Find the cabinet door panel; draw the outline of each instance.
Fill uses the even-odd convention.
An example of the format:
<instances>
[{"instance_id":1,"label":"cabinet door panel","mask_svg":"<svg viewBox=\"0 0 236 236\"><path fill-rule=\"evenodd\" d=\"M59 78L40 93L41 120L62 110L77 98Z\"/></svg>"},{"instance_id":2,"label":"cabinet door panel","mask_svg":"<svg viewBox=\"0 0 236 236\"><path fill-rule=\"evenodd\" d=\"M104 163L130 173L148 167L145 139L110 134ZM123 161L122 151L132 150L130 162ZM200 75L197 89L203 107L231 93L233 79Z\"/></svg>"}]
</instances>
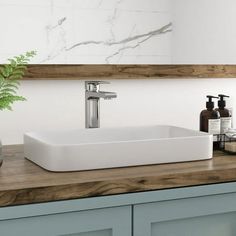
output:
<instances>
[{"instance_id":1,"label":"cabinet door panel","mask_svg":"<svg viewBox=\"0 0 236 236\"><path fill-rule=\"evenodd\" d=\"M229 213L225 214L221 214L202 217L196 217L187 219L168 221L167 222L153 223L151 225L151 235L159 236L217 236L235 236L236 230L236 224L235 226L236 218L236 213Z\"/></svg>"},{"instance_id":2,"label":"cabinet door panel","mask_svg":"<svg viewBox=\"0 0 236 236\"><path fill-rule=\"evenodd\" d=\"M235 192L230 194L225 194L202 197L177 200L145 204L142 204L134 206L134 236L201 236L236 236L236 196Z\"/></svg>"},{"instance_id":3,"label":"cabinet door panel","mask_svg":"<svg viewBox=\"0 0 236 236\"><path fill-rule=\"evenodd\" d=\"M73 234L59 235L62 236L112 236L112 230L103 230L99 231L95 231L83 233Z\"/></svg>"},{"instance_id":4,"label":"cabinet door panel","mask_svg":"<svg viewBox=\"0 0 236 236\"><path fill-rule=\"evenodd\" d=\"M131 207L127 206L128 207L118 207L85 211L49 215L25 218L17 219L12 220L0 221L0 235L9 236L68 236L131 236Z\"/></svg>"}]
</instances>

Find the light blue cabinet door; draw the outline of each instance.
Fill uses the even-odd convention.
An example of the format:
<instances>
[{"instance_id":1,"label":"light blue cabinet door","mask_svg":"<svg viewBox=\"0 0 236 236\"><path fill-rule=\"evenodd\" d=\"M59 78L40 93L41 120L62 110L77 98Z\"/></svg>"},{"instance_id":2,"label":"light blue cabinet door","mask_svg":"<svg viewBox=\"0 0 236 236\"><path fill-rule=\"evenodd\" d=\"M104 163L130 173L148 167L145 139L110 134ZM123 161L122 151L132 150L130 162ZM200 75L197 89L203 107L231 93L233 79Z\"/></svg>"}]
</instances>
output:
<instances>
[{"instance_id":1,"label":"light blue cabinet door","mask_svg":"<svg viewBox=\"0 0 236 236\"><path fill-rule=\"evenodd\" d=\"M174 200L136 205L134 207L134 236L208 236L236 236L236 193L231 193L229 194L213 195L211 196Z\"/></svg>"},{"instance_id":2,"label":"light blue cabinet door","mask_svg":"<svg viewBox=\"0 0 236 236\"><path fill-rule=\"evenodd\" d=\"M131 207L127 206L122 207L118 207L76 212L65 213L24 218L0 221L0 235L5 236L131 236L131 222L132 218Z\"/></svg>"}]
</instances>

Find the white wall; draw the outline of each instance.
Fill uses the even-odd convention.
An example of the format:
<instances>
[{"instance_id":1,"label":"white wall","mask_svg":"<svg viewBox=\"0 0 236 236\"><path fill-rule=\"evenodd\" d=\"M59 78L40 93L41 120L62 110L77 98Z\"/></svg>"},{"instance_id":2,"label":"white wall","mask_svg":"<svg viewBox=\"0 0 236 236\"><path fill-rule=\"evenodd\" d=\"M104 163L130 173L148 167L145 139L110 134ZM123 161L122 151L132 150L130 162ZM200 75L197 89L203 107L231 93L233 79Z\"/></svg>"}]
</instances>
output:
<instances>
[{"instance_id":1,"label":"white wall","mask_svg":"<svg viewBox=\"0 0 236 236\"><path fill-rule=\"evenodd\" d=\"M177 64L236 64L236 13L235 15L236 4L236 0L171 0L172 12L172 20L173 24L172 41L172 63Z\"/></svg>"},{"instance_id":2,"label":"white wall","mask_svg":"<svg viewBox=\"0 0 236 236\"><path fill-rule=\"evenodd\" d=\"M167 79L163 80L112 80L110 85L103 85L104 90L117 92L118 98L113 100L101 101L101 127L165 124L176 125L194 129L198 129L199 117L199 113L205 106L205 95L210 94L216 95L220 93L228 94L235 98L236 79L212 79L194 80L182 79L170 80ZM17 103L14 107L14 112L0 112L0 135L4 144L22 143L23 133L28 131L41 130L75 129L84 127L84 81L23 81L20 93L28 98L28 102Z\"/></svg>"},{"instance_id":3,"label":"white wall","mask_svg":"<svg viewBox=\"0 0 236 236\"><path fill-rule=\"evenodd\" d=\"M173 33L152 37L139 47L133 48L139 41L134 41L130 44L120 44L116 47L98 47L91 44L89 48L79 47L71 51L65 50L75 43L96 39L108 42L114 42L137 35L150 32L169 22L171 18L169 0L92 0L88 1L79 0L0 0L0 26L2 33L0 39L0 62L13 55L32 49L38 49L38 57L32 62L37 63L41 61L49 63L105 63L107 56L112 55L118 50L126 46L129 48L117 56L112 57L111 63L170 63L170 38ZM165 80L148 80L112 80L110 85L103 85L104 90L117 92L119 98L109 101L101 101L101 127L116 126L126 126L164 124L176 125L189 128L198 129L199 113L205 106L205 95L223 93L230 95L235 99L236 79L221 79L191 80L185 79ZM15 104L13 112L0 112L0 137L4 144L22 143L23 132L36 130L84 128L84 81L23 81L19 94L27 97L29 101ZM205 5L199 7L207 13L206 8L213 12L216 1L225 4L234 4L232 0L192 0L190 5L186 5L191 0L171 0L178 4L178 18L173 15L174 23L186 27L181 22L189 23L179 16L186 16L186 8L200 2ZM196 52L201 49L195 47L197 35L191 36L194 29L190 28L190 35L183 42L191 42L191 44L181 43L181 37L178 46L173 46L182 57L183 47L187 46L187 52L197 48ZM222 60L222 53L227 52L226 56L236 55L236 51L227 49L222 40L213 56ZM198 17L194 18L193 23L200 21L203 26L206 22L201 20L201 13ZM226 36L234 43L236 37L230 37ZM230 28L235 25L235 21L230 21ZM220 29L219 36L223 39ZM217 35L210 41L214 42ZM217 16L220 11L217 7Z\"/></svg>"}]
</instances>

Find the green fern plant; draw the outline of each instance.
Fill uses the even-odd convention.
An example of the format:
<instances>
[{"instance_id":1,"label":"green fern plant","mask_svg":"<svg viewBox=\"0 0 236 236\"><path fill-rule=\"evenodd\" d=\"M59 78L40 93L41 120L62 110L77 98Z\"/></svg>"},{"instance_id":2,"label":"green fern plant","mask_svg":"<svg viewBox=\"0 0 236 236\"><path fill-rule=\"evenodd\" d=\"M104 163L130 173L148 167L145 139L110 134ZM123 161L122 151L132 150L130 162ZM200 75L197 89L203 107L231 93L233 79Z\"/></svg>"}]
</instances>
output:
<instances>
[{"instance_id":1,"label":"green fern plant","mask_svg":"<svg viewBox=\"0 0 236 236\"><path fill-rule=\"evenodd\" d=\"M24 54L20 55L8 60L9 63L2 66L0 66L0 110L6 110L4 109L12 110L12 104L17 101L24 101L27 99L23 97L16 94L19 87L20 83L19 81L24 75L27 68L27 64L29 63L30 59L36 55L36 51L29 51Z\"/></svg>"}]
</instances>

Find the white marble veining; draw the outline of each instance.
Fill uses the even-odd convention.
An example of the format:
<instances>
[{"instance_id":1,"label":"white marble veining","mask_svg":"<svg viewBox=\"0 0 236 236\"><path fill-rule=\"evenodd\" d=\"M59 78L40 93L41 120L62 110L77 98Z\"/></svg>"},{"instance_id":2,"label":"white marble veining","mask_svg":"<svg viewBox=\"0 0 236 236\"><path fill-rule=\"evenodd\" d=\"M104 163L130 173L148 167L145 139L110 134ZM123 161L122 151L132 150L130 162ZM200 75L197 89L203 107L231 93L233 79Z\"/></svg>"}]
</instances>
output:
<instances>
[{"instance_id":1,"label":"white marble veining","mask_svg":"<svg viewBox=\"0 0 236 236\"><path fill-rule=\"evenodd\" d=\"M149 63L153 64L162 63L170 63L171 37L171 17L169 0L146 0L145 3L141 0L90 0L90 1L78 0L0 0L0 19L3 18L0 22L1 27L5 33L0 39L0 51L1 55L0 62L2 63L4 59L25 51L35 49L38 51L38 56L34 59L33 63L47 63L51 64L58 63L95 64L112 63Z\"/></svg>"},{"instance_id":2,"label":"white marble veining","mask_svg":"<svg viewBox=\"0 0 236 236\"><path fill-rule=\"evenodd\" d=\"M236 32L235 24L236 20L235 8L236 4L235 0L135 0L32 0L0 0L0 25L1 29L0 46L0 63L4 62L7 58L29 50L37 50L38 54L32 63L61 64L102 64L106 63L115 64L223 64L236 64L236 46L235 42Z\"/></svg>"}]
</instances>

